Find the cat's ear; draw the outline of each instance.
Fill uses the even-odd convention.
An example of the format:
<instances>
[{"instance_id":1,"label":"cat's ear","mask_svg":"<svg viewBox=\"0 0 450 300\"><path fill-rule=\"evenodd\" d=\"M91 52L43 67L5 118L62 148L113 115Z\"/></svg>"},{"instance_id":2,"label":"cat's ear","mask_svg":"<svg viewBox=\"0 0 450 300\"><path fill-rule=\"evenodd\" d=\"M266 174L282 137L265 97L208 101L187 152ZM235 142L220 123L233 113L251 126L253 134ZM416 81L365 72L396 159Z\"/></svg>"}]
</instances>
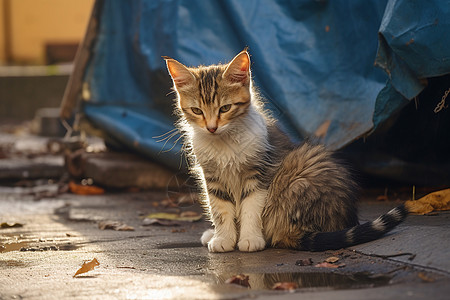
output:
<instances>
[{"instance_id":1,"label":"cat's ear","mask_svg":"<svg viewBox=\"0 0 450 300\"><path fill-rule=\"evenodd\" d=\"M233 82L240 82L247 85L250 81L250 58L248 52L244 50L234 57L232 61L228 65L227 70L223 73L223 77Z\"/></svg>"},{"instance_id":2,"label":"cat's ear","mask_svg":"<svg viewBox=\"0 0 450 300\"><path fill-rule=\"evenodd\" d=\"M180 88L186 85L192 84L195 80L195 78L193 74L189 71L187 67L175 60L167 57L164 57L169 72L172 78L174 83L177 88Z\"/></svg>"}]
</instances>

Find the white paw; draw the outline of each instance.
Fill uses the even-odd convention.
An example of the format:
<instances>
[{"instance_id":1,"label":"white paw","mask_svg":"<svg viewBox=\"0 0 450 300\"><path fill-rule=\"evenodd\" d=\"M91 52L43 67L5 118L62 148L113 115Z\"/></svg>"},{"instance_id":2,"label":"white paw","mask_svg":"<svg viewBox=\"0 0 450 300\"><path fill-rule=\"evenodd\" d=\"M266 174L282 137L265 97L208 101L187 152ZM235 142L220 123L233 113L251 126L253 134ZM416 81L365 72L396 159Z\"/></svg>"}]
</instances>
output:
<instances>
[{"instance_id":1,"label":"white paw","mask_svg":"<svg viewBox=\"0 0 450 300\"><path fill-rule=\"evenodd\" d=\"M227 252L234 251L235 247L235 243L236 242L231 239L219 237L214 237L209 241L208 246L208 248L210 252Z\"/></svg>"},{"instance_id":2,"label":"white paw","mask_svg":"<svg viewBox=\"0 0 450 300\"><path fill-rule=\"evenodd\" d=\"M266 243L262 237L254 237L250 238L245 238L241 239L238 243L238 247L240 251L249 252L253 252L263 250L265 247Z\"/></svg>"},{"instance_id":3,"label":"white paw","mask_svg":"<svg viewBox=\"0 0 450 300\"><path fill-rule=\"evenodd\" d=\"M212 229L208 229L202 234L201 238L201 242L203 246L207 246L209 242L212 238L214 234L214 230Z\"/></svg>"}]
</instances>

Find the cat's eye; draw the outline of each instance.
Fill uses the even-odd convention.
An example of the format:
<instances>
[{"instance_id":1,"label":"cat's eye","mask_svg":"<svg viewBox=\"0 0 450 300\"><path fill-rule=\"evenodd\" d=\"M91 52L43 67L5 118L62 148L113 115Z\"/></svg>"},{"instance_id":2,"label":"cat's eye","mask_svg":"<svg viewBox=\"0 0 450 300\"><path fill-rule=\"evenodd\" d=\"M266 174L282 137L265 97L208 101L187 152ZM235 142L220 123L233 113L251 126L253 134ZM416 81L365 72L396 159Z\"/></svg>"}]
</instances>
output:
<instances>
[{"instance_id":1,"label":"cat's eye","mask_svg":"<svg viewBox=\"0 0 450 300\"><path fill-rule=\"evenodd\" d=\"M203 113L201 109L195 107L191 107L192 112L197 115L202 115Z\"/></svg>"},{"instance_id":2,"label":"cat's eye","mask_svg":"<svg viewBox=\"0 0 450 300\"><path fill-rule=\"evenodd\" d=\"M229 111L231 108L231 104L226 104L228 105L225 105L221 107L220 107L219 111L221 112L219 113L224 113Z\"/></svg>"}]
</instances>

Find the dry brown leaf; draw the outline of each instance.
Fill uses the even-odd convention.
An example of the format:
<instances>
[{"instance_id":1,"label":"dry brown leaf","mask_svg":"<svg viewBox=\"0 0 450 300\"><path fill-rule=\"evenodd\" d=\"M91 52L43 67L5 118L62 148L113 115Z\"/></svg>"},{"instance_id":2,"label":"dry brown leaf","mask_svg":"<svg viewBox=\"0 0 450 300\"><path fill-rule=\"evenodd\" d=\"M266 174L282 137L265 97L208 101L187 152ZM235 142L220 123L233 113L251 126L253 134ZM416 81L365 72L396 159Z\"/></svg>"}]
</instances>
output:
<instances>
[{"instance_id":1,"label":"dry brown leaf","mask_svg":"<svg viewBox=\"0 0 450 300\"><path fill-rule=\"evenodd\" d=\"M334 264L326 262L321 262L323 263L316 264L315 267L322 268L340 268L345 266L346 265L342 263L340 264Z\"/></svg>"},{"instance_id":2,"label":"dry brown leaf","mask_svg":"<svg viewBox=\"0 0 450 300\"><path fill-rule=\"evenodd\" d=\"M99 229L104 230L111 229L109 230L124 231L133 231L135 230L134 227L128 225L120 222L114 221L100 221L98 225Z\"/></svg>"},{"instance_id":3,"label":"dry brown leaf","mask_svg":"<svg viewBox=\"0 0 450 300\"><path fill-rule=\"evenodd\" d=\"M249 280L249 276L242 274L237 275L233 276L225 281L226 284L235 284L240 285L246 287L250 287Z\"/></svg>"},{"instance_id":4,"label":"dry brown leaf","mask_svg":"<svg viewBox=\"0 0 450 300\"><path fill-rule=\"evenodd\" d=\"M174 213L168 213L164 212L152 213L146 216L146 218L151 219L159 219L168 220L181 221L194 222L199 221L202 217L202 215L198 213L190 211L187 211L180 214Z\"/></svg>"},{"instance_id":5,"label":"dry brown leaf","mask_svg":"<svg viewBox=\"0 0 450 300\"><path fill-rule=\"evenodd\" d=\"M435 280L434 278L430 277L423 272L420 272L417 274L419 278L425 282L434 282Z\"/></svg>"},{"instance_id":6,"label":"dry brown leaf","mask_svg":"<svg viewBox=\"0 0 450 300\"><path fill-rule=\"evenodd\" d=\"M23 224L19 223L12 223L4 222L0 224L0 228L12 228L23 227Z\"/></svg>"},{"instance_id":7,"label":"dry brown leaf","mask_svg":"<svg viewBox=\"0 0 450 300\"><path fill-rule=\"evenodd\" d=\"M96 258L92 259L94 260L88 261L83 262L83 263L80 269L76 271L76 273L72 276L74 277L92 270L97 266L101 265L100 264Z\"/></svg>"},{"instance_id":8,"label":"dry brown leaf","mask_svg":"<svg viewBox=\"0 0 450 300\"><path fill-rule=\"evenodd\" d=\"M274 290L282 290L293 291L298 288L298 284L294 282L278 282L277 284L276 282L272 288Z\"/></svg>"},{"instance_id":9,"label":"dry brown leaf","mask_svg":"<svg viewBox=\"0 0 450 300\"><path fill-rule=\"evenodd\" d=\"M415 201L411 200L405 202L405 206L410 213L423 215L435 211L446 210L450 210L450 189L446 189L431 193Z\"/></svg>"},{"instance_id":10,"label":"dry brown leaf","mask_svg":"<svg viewBox=\"0 0 450 300\"><path fill-rule=\"evenodd\" d=\"M334 263L340 260L338 259L340 258L333 256L327 258L326 257L325 262L331 263Z\"/></svg>"},{"instance_id":11,"label":"dry brown leaf","mask_svg":"<svg viewBox=\"0 0 450 300\"><path fill-rule=\"evenodd\" d=\"M180 226L182 225L184 221L178 221L162 219L149 218L145 218L142 222L142 226L155 226L153 225L162 226Z\"/></svg>"},{"instance_id":12,"label":"dry brown leaf","mask_svg":"<svg viewBox=\"0 0 450 300\"><path fill-rule=\"evenodd\" d=\"M70 191L74 194L83 195L100 195L105 193L105 189L96 186L90 185L84 185L76 184L75 182L71 181L69 183L69 187Z\"/></svg>"}]
</instances>

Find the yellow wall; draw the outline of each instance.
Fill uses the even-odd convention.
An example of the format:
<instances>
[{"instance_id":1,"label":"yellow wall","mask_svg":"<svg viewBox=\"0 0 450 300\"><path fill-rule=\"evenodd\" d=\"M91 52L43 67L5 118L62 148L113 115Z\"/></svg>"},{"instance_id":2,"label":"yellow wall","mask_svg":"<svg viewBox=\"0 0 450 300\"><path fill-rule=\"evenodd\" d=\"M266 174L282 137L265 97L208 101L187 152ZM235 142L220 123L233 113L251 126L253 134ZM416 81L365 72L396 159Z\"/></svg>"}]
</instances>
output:
<instances>
[{"instance_id":1,"label":"yellow wall","mask_svg":"<svg viewBox=\"0 0 450 300\"><path fill-rule=\"evenodd\" d=\"M4 19L3 21L4 15L3 11L4 5L3 0L0 0L0 66L5 60L5 55L4 51L5 47L4 40Z\"/></svg>"},{"instance_id":2,"label":"yellow wall","mask_svg":"<svg viewBox=\"0 0 450 300\"><path fill-rule=\"evenodd\" d=\"M94 1L95 0L0 0L1 7L0 10L1 15L0 19L3 19L3 9L5 1L9 1L10 8L11 28L11 49L13 61L17 63L44 63L45 47L45 42L56 42L60 43L64 42L75 43L80 42L84 34ZM3 23L0 26L0 61L5 62L4 29Z\"/></svg>"}]
</instances>

